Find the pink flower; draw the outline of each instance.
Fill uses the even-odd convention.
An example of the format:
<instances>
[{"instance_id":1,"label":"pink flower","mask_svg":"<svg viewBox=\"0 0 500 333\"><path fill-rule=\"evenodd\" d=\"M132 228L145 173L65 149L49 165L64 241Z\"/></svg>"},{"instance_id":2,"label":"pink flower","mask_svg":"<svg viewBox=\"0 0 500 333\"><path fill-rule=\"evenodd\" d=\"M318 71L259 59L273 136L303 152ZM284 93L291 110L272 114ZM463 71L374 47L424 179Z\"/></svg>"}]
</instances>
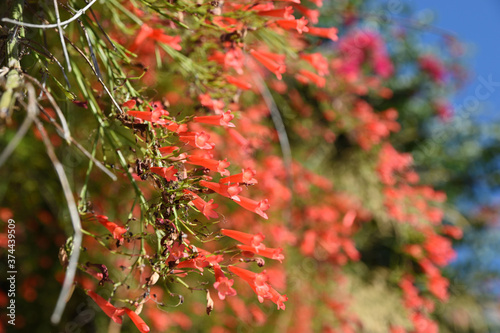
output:
<instances>
[{"instance_id":1,"label":"pink flower","mask_svg":"<svg viewBox=\"0 0 500 333\"><path fill-rule=\"evenodd\" d=\"M214 265L214 269L216 282L214 284L214 288L218 291L218 295L221 300L224 300L226 296L234 296L238 293L231 287L234 283L234 279L228 279L224 274L220 268L219 265Z\"/></svg>"}]
</instances>

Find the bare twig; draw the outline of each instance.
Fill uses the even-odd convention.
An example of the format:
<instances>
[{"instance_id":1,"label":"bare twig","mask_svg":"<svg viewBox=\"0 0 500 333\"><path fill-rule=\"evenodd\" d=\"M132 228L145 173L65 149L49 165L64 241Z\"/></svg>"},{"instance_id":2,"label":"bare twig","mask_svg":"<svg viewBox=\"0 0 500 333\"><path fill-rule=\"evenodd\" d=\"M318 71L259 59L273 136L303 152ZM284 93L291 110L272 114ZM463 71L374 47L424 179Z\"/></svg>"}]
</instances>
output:
<instances>
[{"instance_id":1,"label":"bare twig","mask_svg":"<svg viewBox=\"0 0 500 333\"><path fill-rule=\"evenodd\" d=\"M53 107L56 112L57 113L62 125L64 135L64 139L68 142L69 145L71 135L67 122L61 110L50 92L35 78L27 74L24 74L24 76L40 88L46 95L50 103Z\"/></svg>"},{"instance_id":2,"label":"bare twig","mask_svg":"<svg viewBox=\"0 0 500 333\"><path fill-rule=\"evenodd\" d=\"M58 31L63 51L64 57L65 57L68 68L68 72L71 72L72 70L70 61L66 46L64 40L64 36L61 24L57 0L53 0L56 17Z\"/></svg>"},{"instance_id":3,"label":"bare twig","mask_svg":"<svg viewBox=\"0 0 500 333\"><path fill-rule=\"evenodd\" d=\"M27 109L27 115L17 132L13 139L9 141L8 145L2 152L0 156L0 167L3 165L15 149L19 143L26 134L32 123L36 117L37 110L36 105L36 97L34 88L31 84L27 84L26 88L28 92L29 103ZM33 100L35 104L33 108Z\"/></svg>"},{"instance_id":4,"label":"bare twig","mask_svg":"<svg viewBox=\"0 0 500 333\"><path fill-rule=\"evenodd\" d=\"M117 101L116 101L111 93L103 81L99 76L96 70L93 66L92 63L80 48L79 48L72 42L68 39L66 38L67 42L84 58L94 73L104 89L110 98L115 107L117 108L119 112L123 114L124 113Z\"/></svg>"},{"instance_id":5,"label":"bare twig","mask_svg":"<svg viewBox=\"0 0 500 333\"><path fill-rule=\"evenodd\" d=\"M82 242L82 238L81 223L77 207L72 193L71 188L63 167L56 155L54 149L42 123L38 118L35 118L35 122L40 132L48 154L59 178L68 206L69 211L74 232L72 243L73 243L73 247L62 288L57 301L56 306L52 315L51 318L52 323L57 324L59 323L72 287L78 264L80 249Z\"/></svg>"},{"instance_id":6,"label":"bare twig","mask_svg":"<svg viewBox=\"0 0 500 333\"><path fill-rule=\"evenodd\" d=\"M97 0L92 0L88 5L81 9L77 11L75 15L69 19L55 24L32 24L19 21L7 18L2 18L1 22L2 21L4 22L26 27L43 29L56 28L60 26L60 27L64 28L70 23L74 21L84 14L86 10L90 8Z\"/></svg>"},{"instance_id":7,"label":"bare twig","mask_svg":"<svg viewBox=\"0 0 500 333\"><path fill-rule=\"evenodd\" d=\"M91 7L90 10L91 14L94 19L94 20L105 37L107 40L116 52L117 49L115 45L111 40L108 35L105 31L101 25L94 12ZM87 3L89 2L87 0L83 0Z\"/></svg>"},{"instance_id":8,"label":"bare twig","mask_svg":"<svg viewBox=\"0 0 500 333\"><path fill-rule=\"evenodd\" d=\"M93 155L89 152L74 139L75 138L70 137L71 142L88 158L94 162L98 168L102 170L105 173L114 181L118 180L117 179L116 175L115 175L106 168L99 160L95 159ZM47 117L56 128L58 130L58 134L62 137L64 132L60 125L56 122L55 123L55 119L51 117L51 116L44 112L42 105L38 105L39 108Z\"/></svg>"},{"instance_id":9,"label":"bare twig","mask_svg":"<svg viewBox=\"0 0 500 333\"><path fill-rule=\"evenodd\" d=\"M81 27L87 42L88 48L89 46L89 51L92 59L93 65L94 63L95 72L99 79L102 80L102 75L101 75L99 67L96 56L93 49L92 44L86 29L82 21L80 20L78 20L79 23Z\"/></svg>"}]
</instances>

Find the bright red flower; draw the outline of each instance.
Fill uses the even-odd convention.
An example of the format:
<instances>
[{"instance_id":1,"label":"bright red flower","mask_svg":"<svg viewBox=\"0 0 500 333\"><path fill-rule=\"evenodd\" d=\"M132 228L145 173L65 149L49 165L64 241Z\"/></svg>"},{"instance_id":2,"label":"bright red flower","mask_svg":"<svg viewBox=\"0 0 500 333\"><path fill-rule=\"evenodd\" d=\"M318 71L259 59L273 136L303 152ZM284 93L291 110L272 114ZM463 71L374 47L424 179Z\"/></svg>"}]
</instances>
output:
<instances>
[{"instance_id":1,"label":"bright red flower","mask_svg":"<svg viewBox=\"0 0 500 333\"><path fill-rule=\"evenodd\" d=\"M119 324L123 323L122 322L122 317L124 314L124 310L121 308L117 308L96 293L90 290L86 290L87 295L89 295L103 311L106 315L107 315L115 322Z\"/></svg>"},{"instance_id":2,"label":"bright red flower","mask_svg":"<svg viewBox=\"0 0 500 333\"><path fill-rule=\"evenodd\" d=\"M210 262L207 261L205 256L203 255L199 255L195 258L191 259L180 262L176 267L177 268L191 268L196 269L202 272L203 272L204 268L210 265Z\"/></svg>"},{"instance_id":3,"label":"bright red flower","mask_svg":"<svg viewBox=\"0 0 500 333\"><path fill-rule=\"evenodd\" d=\"M271 288L267 282L268 278L265 271L261 273L256 273L234 266L228 266L228 269L233 273L237 275L241 278L247 282L257 295L260 303L262 303L264 299L271 299L273 295L269 292Z\"/></svg>"},{"instance_id":4,"label":"bright red flower","mask_svg":"<svg viewBox=\"0 0 500 333\"><path fill-rule=\"evenodd\" d=\"M277 1L282 1L295 3L300 4L300 0L274 0Z\"/></svg>"},{"instance_id":5,"label":"bright red flower","mask_svg":"<svg viewBox=\"0 0 500 333\"><path fill-rule=\"evenodd\" d=\"M296 30L301 34L304 32L308 32L309 28L307 27L308 21L305 17L303 17L299 19L285 20L277 20L276 23L282 28L288 30Z\"/></svg>"},{"instance_id":6,"label":"bright red flower","mask_svg":"<svg viewBox=\"0 0 500 333\"><path fill-rule=\"evenodd\" d=\"M338 39L337 32L338 34L338 29L334 27L328 28L313 27L309 27L308 32L311 35L319 36L320 37L330 39L333 41L337 41Z\"/></svg>"},{"instance_id":7,"label":"bright red flower","mask_svg":"<svg viewBox=\"0 0 500 333\"><path fill-rule=\"evenodd\" d=\"M213 171L218 172L223 176L229 176L230 172L226 169L230 164L227 160L227 159L217 161L217 160L208 159L200 157L194 155L190 155L187 159L186 163L189 164L199 165Z\"/></svg>"},{"instance_id":8,"label":"bright red flower","mask_svg":"<svg viewBox=\"0 0 500 333\"><path fill-rule=\"evenodd\" d=\"M262 233L252 234L250 234L235 230L223 229L221 229L221 233L226 236L234 239L246 245L254 247L258 247L261 244L265 237Z\"/></svg>"},{"instance_id":9,"label":"bright red flower","mask_svg":"<svg viewBox=\"0 0 500 333\"><path fill-rule=\"evenodd\" d=\"M305 60L309 62L316 70L321 76L327 75L329 72L328 66L329 67L327 59L320 53L312 53L310 54L302 54L301 53L300 58Z\"/></svg>"},{"instance_id":10,"label":"bright red flower","mask_svg":"<svg viewBox=\"0 0 500 333\"><path fill-rule=\"evenodd\" d=\"M256 201L245 197L237 196L239 200L235 200L239 205L248 210L256 213L266 219L268 219L268 217L266 213L263 212L268 209L269 209L270 206L267 199L262 200L260 201Z\"/></svg>"},{"instance_id":11,"label":"bright red flower","mask_svg":"<svg viewBox=\"0 0 500 333\"><path fill-rule=\"evenodd\" d=\"M299 4L294 4L294 7L297 9L308 18L311 22L311 23L316 24L318 23L319 19L320 12L317 10L311 9L306 7Z\"/></svg>"},{"instance_id":12,"label":"bright red flower","mask_svg":"<svg viewBox=\"0 0 500 333\"><path fill-rule=\"evenodd\" d=\"M280 261L284 260L284 256L282 253L282 249L280 248L267 248L263 243L258 246L240 245L240 244L236 246L241 250L246 252L250 252L261 256Z\"/></svg>"},{"instance_id":13,"label":"bright red flower","mask_svg":"<svg viewBox=\"0 0 500 333\"><path fill-rule=\"evenodd\" d=\"M284 56L271 53L267 52L251 50L250 52L252 56L256 59L269 70L275 74L280 81L282 77L281 74L285 73L286 69L284 62Z\"/></svg>"},{"instance_id":14,"label":"bright red flower","mask_svg":"<svg viewBox=\"0 0 500 333\"><path fill-rule=\"evenodd\" d=\"M143 121L147 121L155 124L164 125L168 125L171 121L160 117L164 116L168 116L169 115L168 111L160 109L156 109L152 111L127 111L126 114L133 117L137 118Z\"/></svg>"},{"instance_id":15,"label":"bright red flower","mask_svg":"<svg viewBox=\"0 0 500 333\"><path fill-rule=\"evenodd\" d=\"M275 289L271 287L270 290L271 297L270 300L276 304L278 308L278 310L283 309L281 310L285 310L285 306L284 301L285 303L288 299L286 295L282 295L278 293Z\"/></svg>"},{"instance_id":16,"label":"bright red flower","mask_svg":"<svg viewBox=\"0 0 500 333\"><path fill-rule=\"evenodd\" d=\"M445 302L447 301L449 297L448 292L449 280L438 274L435 275L430 277L428 283L428 287L429 291L442 301Z\"/></svg>"},{"instance_id":17,"label":"bright red flower","mask_svg":"<svg viewBox=\"0 0 500 333\"><path fill-rule=\"evenodd\" d=\"M210 138L210 135L202 131L203 132L187 132L179 133L179 139L184 142L192 146L193 147L201 149L212 149L215 147L215 143L209 142Z\"/></svg>"},{"instance_id":18,"label":"bright red flower","mask_svg":"<svg viewBox=\"0 0 500 333\"><path fill-rule=\"evenodd\" d=\"M234 296L237 294L235 289L231 288L234 283L234 279L228 279L224 274L220 268L219 265L214 265L214 269L216 282L214 284L214 288L218 291L218 295L221 300L224 300L226 296Z\"/></svg>"},{"instance_id":19,"label":"bright red flower","mask_svg":"<svg viewBox=\"0 0 500 333\"><path fill-rule=\"evenodd\" d=\"M213 199L212 199L208 202L206 202L193 192L192 192L188 190L184 190L184 194L185 193L192 195L195 199L190 202L194 204L194 205L207 219L214 218L218 218L218 214L214 211L218 206L219 205L213 203Z\"/></svg>"},{"instance_id":20,"label":"bright red flower","mask_svg":"<svg viewBox=\"0 0 500 333\"><path fill-rule=\"evenodd\" d=\"M134 52L141 47L146 40L151 39L164 44L168 45L177 51L182 49L179 44L181 40L180 36L176 36L172 37L165 34L162 29L154 29L148 26L147 24L143 23L140 30L135 39L133 43L129 49L132 52Z\"/></svg>"},{"instance_id":21,"label":"bright red flower","mask_svg":"<svg viewBox=\"0 0 500 333\"><path fill-rule=\"evenodd\" d=\"M226 130L228 133L235 142L239 145L244 148L248 148L250 146L250 142L240 133L236 130L232 128L230 128Z\"/></svg>"},{"instance_id":22,"label":"bright red flower","mask_svg":"<svg viewBox=\"0 0 500 333\"><path fill-rule=\"evenodd\" d=\"M200 94L198 97L200 102L203 106L213 110L217 114L222 114L224 106L224 102L220 100L212 99L210 95L208 94ZM216 125L221 125L217 123ZM230 121L232 118L228 120Z\"/></svg>"},{"instance_id":23,"label":"bright red flower","mask_svg":"<svg viewBox=\"0 0 500 333\"><path fill-rule=\"evenodd\" d=\"M200 123L222 126L227 127L235 127L235 125L230 122L234 117L235 116L231 114L231 110L226 112L220 115L210 116L198 116L193 118L193 122Z\"/></svg>"},{"instance_id":24,"label":"bright red flower","mask_svg":"<svg viewBox=\"0 0 500 333\"><path fill-rule=\"evenodd\" d=\"M123 309L135 325L141 333L148 333L150 330L149 326L144 322L140 316L133 311L127 308L123 308Z\"/></svg>"},{"instance_id":25,"label":"bright red flower","mask_svg":"<svg viewBox=\"0 0 500 333\"><path fill-rule=\"evenodd\" d=\"M135 107L136 103L136 100L132 100L134 99L130 100L129 100L123 103L122 106L123 107L131 108Z\"/></svg>"},{"instance_id":26,"label":"bright red flower","mask_svg":"<svg viewBox=\"0 0 500 333\"><path fill-rule=\"evenodd\" d=\"M293 7L289 6L288 7L277 9L265 10L259 11L256 13L260 16L269 16L283 18L286 20L292 20L294 19L293 12Z\"/></svg>"},{"instance_id":27,"label":"bright red flower","mask_svg":"<svg viewBox=\"0 0 500 333\"><path fill-rule=\"evenodd\" d=\"M163 177L168 181L178 181L178 178L174 175L179 171L173 167L175 166L171 166L169 167L152 167L150 168L151 172Z\"/></svg>"},{"instance_id":28,"label":"bright red flower","mask_svg":"<svg viewBox=\"0 0 500 333\"><path fill-rule=\"evenodd\" d=\"M256 175L256 171L250 168L249 168L242 170L242 173L237 174L227 177L220 179L219 183L223 184L234 183L243 183L248 185L252 185L257 184L257 180L254 178L252 178Z\"/></svg>"},{"instance_id":29,"label":"bright red flower","mask_svg":"<svg viewBox=\"0 0 500 333\"><path fill-rule=\"evenodd\" d=\"M326 79L310 71L304 69L300 69L298 74L296 76L299 81L306 83L311 82L315 84L319 87L322 88L324 87L326 83Z\"/></svg>"},{"instance_id":30,"label":"bright red flower","mask_svg":"<svg viewBox=\"0 0 500 333\"><path fill-rule=\"evenodd\" d=\"M219 194L224 196L230 198L235 201L240 201L240 197L238 195L242 190L242 188L236 185L230 185L230 186L217 183L209 182L202 180L198 183L203 186L208 188Z\"/></svg>"},{"instance_id":31,"label":"bright red flower","mask_svg":"<svg viewBox=\"0 0 500 333\"><path fill-rule=\"evenodd\" d=\"M244 90L248 90L252 88L252 85L246 81L245 81L242 79L227 75L225 77L228 83L232 84L239 88L240 89Z\"/></svg>"},{"instance_id":32,"label":"bright red flower","mask_svg":"<svg viewBox=\"0 0 500 333\"><path fill-rule=\"evenodd\" d=\"M127 230L124 228L117 225L116 223L109 221L107 216L101 215L96 215L96 217L99 223L103 225L112 234L114 239L118 240L120 243L124 240L123 235Z\"/></svg>"},{"instance_id":33,"label":"bright red flower","mask_svg":"<svg viewBox=\"0 0 500 333\"><path fill-rule=\"evenodd\" d=\"M165 146L167 147L162 147L158 149L162 156L164 156L172 154L173 152L174 151L179 149L179 147L175 146Z\"/></svg>"}]
</instances>

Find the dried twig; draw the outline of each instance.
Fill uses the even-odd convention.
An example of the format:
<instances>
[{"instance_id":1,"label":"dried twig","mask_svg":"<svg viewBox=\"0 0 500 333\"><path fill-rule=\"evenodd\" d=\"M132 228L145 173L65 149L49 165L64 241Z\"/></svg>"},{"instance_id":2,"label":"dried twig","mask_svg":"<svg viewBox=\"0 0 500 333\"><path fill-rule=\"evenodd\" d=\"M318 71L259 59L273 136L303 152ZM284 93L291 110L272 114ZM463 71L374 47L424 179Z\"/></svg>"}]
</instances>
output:
<instances>
[{"instance_id":1,"label":"dried twig","mask_svg":"<svg viewBox=\"0 0 500 333\"><path fill-rule=\"evenodd\" d=\"M63 130L64 135L64 139L68 142L69 145L71 135L67 122L61 110L50 92L35 78L27 74L24 74L24 76L40 88L46 95L50 103L53 107L57 114L61 122Z\"/></svg>"},{"instance_id":2,"label":"dried twig","mask_svg":"<svg viewBox=\"0 0 500 333\"><path fill-rule=\"evenodd\" d=\"M64 40L64 36L60 20L59 10L57 0L53 0L56 17L58 31L63 51L64 57L65 57L68 68L68 72L71 72L72 70L70 61L66 46Z\"/></svg>"},{"instance_id":3,"label":"dried twig","mask_svg":"<svg viewBox=\"0 0 500 333\"><path fill-rule=\"evenodd\" d=\"M26 87L28 93L29 103L27 109L27 115L17 132L12 140L10 140L6 148L2 152L0 156L0 167L3 165L15 149L19 143L26 134L32 123L36 117L37 110L36 103L36 97L34 88L31 84L27 84ZM35 104L33 105L33 99Z\"/></svg>"},{"instance_id":4,"label":"dried twig","mask_svg":"<svg viewBox=\"0 0 500 333\"><path fill-rule=\"evenodd\" d=\"M70 137L70 141L88 158L94 162L98 168L102 170L105 173L114 181L118 180L117 179L116 175L115 175L110 171L98 160L93 157L91 153L86 150L83 146L78 143L74 138ZM44 112L42 105L38 105L39 108L51 122L56 128L58 130L58 134L62 137L64 132L60 125L56 122L54 118Z\"/></svg>"},{"instance_id":5,"label":"dried twig","mask_svg":"<svg viewBox=\"0 0 500 333\"><path fill-rule=\"evenodd\" d=\"M78 263L80 251L80 247L82 243L82 238L81 223L77 207L72 193L71 188L63 167L56 155L52 144L41 121L37 118L35 118L35 122L40 132L48 154L59 178L68 206L72 224L74 230L73 243L73 247L62 288L57 301L56 306L52 315L51 318L52 323L57 324L59 323L66 304L67 299L71 290L74 280Z\"/></svg>"},{"instance_id":6,"label":"dried twig","mask_svg":"<svg viewBox=\"0 0 500 333\"><path fill-rule=\"evenodd\" d=\"M75 15L69 19L55 24L32 24L19 21L7 18L2 18L2 20L1 21L21 26L33 28L45 29L61 27L64 28L70 23L77 19L82 15L84 14L86 10L90 8L97 0L92 0L88 5L81 9L77 11Z\"/></svg>"}]
</instances>

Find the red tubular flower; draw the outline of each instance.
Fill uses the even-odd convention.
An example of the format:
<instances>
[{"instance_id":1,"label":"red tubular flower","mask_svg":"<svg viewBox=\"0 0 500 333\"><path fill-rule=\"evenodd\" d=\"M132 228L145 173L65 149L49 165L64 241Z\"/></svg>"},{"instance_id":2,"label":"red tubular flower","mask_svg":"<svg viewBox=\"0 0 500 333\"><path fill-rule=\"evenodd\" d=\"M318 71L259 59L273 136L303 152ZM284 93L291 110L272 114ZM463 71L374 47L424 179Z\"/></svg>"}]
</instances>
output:
<instances>
[{"instance_id":1,"label":"red tubular flower","mask_svg":"<svg viewBox=\"0 0 500 333\"><path fill-rule=\"evenodd\" d=\"M184 190L184 194L185 193L192 195L195 199L190 202L194 204L194 205L207 219L214 218L218 218L218 214L214 211L218 206L219 205L213 203L213 199L212 199L208 202L206 202L197 195L191 191L187 190Z\"/></svg>"},{"instance_id":2,"label":"red tubular flower","mask_svg":"<svg viewBox=\"0 0 500 333\"><path fill-rule=\"evenodd\" d=\"M171 47L176 50L180 50L182 49L179 44L181 40L180 36L176 36L172 37L165 34L162 29L154 29L150 27L146 24L142 24L141 28L129 50L132 52L136 51L147 39L152 39L167 45Z\"/></svg>"},{"instance_id":3,"label":"red tubular flower","mask_svg":"<svg viewBox=\"0 0 500 333\"><path fill-rule=\"evenodd\" d=\"M250 144L248 140L244 137L239 132L232 128L230 128L226 130L228 133L235 142L242 147L246 148L249 147Z\"/></svg>"},{"instance_id":4,"label":"red tubular flower","mask_svg":"<svg viewBox=\"0 0 500 333\"><path fill-rule=\"evenodd\" d=\"M234 85L240 89L244 90L248 90L252 88L252 85L249 83L238 78L231 76L228 75L226 76L225 77L227 81L227 82Z\"/></svg>"},{"instance_id":5,"label":"red tubular flower","mask_svg":"<svg viewBox=\"0 0 500 333\"><path fill-rule=\"evenodd\" d=\"M205 256L205 260L209 263L210 266L218 266L218 264L224 260L224 256L222 255L214 255L214 254L199 247L197 247L198 253L201 255Z\"/></svg>"},{"instance_id":6,"label":"red tubular flower","mask_svg":"<svg viewBox=\"0 0 500 333\"><path fill-rule=\"evenodd\" d=\"M280 252L282 252L282 248L268 248L263 244L258 245L260 246L238 245L237 246L238 248L243 251L252 253L257 254L261 256L280 261L284 260L284 255Z\"/></svg>"},{"instance_id":7,"label":"red tubular flower","mask_svg":"<svg viewBox=\"0 0 500 333\"><path fill-rule=\"evenodd\" d=\"M257 180L254 178L252 178L256 175L256 171L252 169L248 168L243 170L242 169L242 173L237 174L227 177L220 179L219 183L223 184L234 183L243 183L248 185L252 185L257 184Z\"/></svg>"},{"instance_id":8,"label":"red tubular flower","mask_svg":"<svg viewBox=\"0 0 500 333\"><path fill-rule=\"evenodd\" d=\"M123 103L122 106L123 107L131 108L135 107L136 103L136 100L132 100L134 99L130 100L129 100Z\"/></svg>"},{"instance_id":9,"label":"red tubular flower","mask_svg":"<svg viewBox=\"0 0 500 333\"><path fill-rule=\"evenodd\" d=\"M338 39L337 32L338 34L338 29L334 27L328 28L313 27L309 27L308 33L312 35L318 36L324 38L330 39L333 41L337 41Z\"/></svg>"},{"instance_id":10,"label":"red tubular flower","mask_svg":"<svg viewBox=\"0 0 500 333\"><path fill-rule=\"evenodd\" d=\"M90 290L86 290L87 295L89 295L103 311L106 315L107 315L115 322L119 324L123 323L122 322L122 317L124 313L123 309L114 307L114 306L99 295L94 292Z\"/></svg>"},{"instance_id":11,"label":"red tubular flower","mask_svg":"<svg viewBox=\"0 0 500 333\"><path fill-rule=\"evenodd\" d=\"M293 7L289 6L284 8L279 9L265 10L259 11L256 13L260 16L269 16L283 18L286 20L292 20L294 19L293 12Z\"/></svg>"},{"instance_id":12,"label":"red tubular flower","mask_svg":"<svg viewBox=\"0 0 500 333\"><path fill-rule=\"evenodd\" d=\"M294 4L294 7L300 11L303 14L314 24L318 23L319 16L320 14L318 10L311 9L306 7L299 4Z\"/></svg>"},{"instance_id":13,"label":"red tubular flower","mask_svg":"<svg viewBox=\"0 0 500 333\"><path fill-rule=\"evenodd\" d=\"M268 219L268 217L266 213L263 212L268 209L269 209L270 205L268 204L268 200L266 199L260 201L256 201L251 199L239 196L236 196L240 199L239 200L235 200L239 205L248 210L256 213L266 219Z\"/></svg>"},{"instance_id":14,"label":"red tubular flower","mask_svg":"<svg viewBox=\"0 0 500 333\"><path fill-rule=\"evenodd\" d=\"M282 77L281 74L285 73L286 69L284 62L284 56L270 53L266 52L251 50L250 52L253 57L257 60L269 70L275 74L280 81Z\"/></svg>"},{"instance_id":15,"label":"red tubular flower","mask_svg":"<svg viewBox=\"0 0 500 333\"><path fill-rule=\"evenodd\" d=\"M108 217L107 217L103 215L96 215L96 217L99 223L103 225L113 236L113 238L117 240L121 243L124 240L123 235L127 230L124 228L119 226L115 223L108 220Z\"/></svg>"},{"instance_id":16,"label":"red tubular flower","mask_svg":"<svg viewBox=\"0 0 500 333\"><path fill-rule=\"evenodd\" d=\"M300 4L300 0L273 0L276 1L282 1L295 3Z\"/></svg>"},{"instance_id":17,"label":"red tubular flower","mask_svg":"<svg viewBox=\"0 0 500 333\"><path fill-rule=\"evenodd\" d=\"M261 273L256 273L234 266L228 266L229 270L247 282L257 295L260 303L262 303L264 299L269 299L278 305L278 309L285 309L284 302L289 299L285 295L281 295L275 290L267 283L268 278L265 270Z\"/></svg>"},{"instance_id":18,"label":"red tubular flower","mask_svg":"<svg viewBox=\"0 0 500 333\"><path fill-rule=\"evenodd\" d=\"M202 179L199 183L203 186L208 188L219 194L232 199L237 202L240 201L240 197L238 195L242 190L242 188L236 185L231 185L231 186L219 184L219 183L208 182L203 180Z\"/></svg>"},{"instance_id":19,"label":"red tubular flower","mask_svg":"<svg viewBox=\"0 0 500 333\"><path fill-rule=\"evenodd\" d=\"M202 272L203 272L204 268L210 265L210 262L207 261L205 256L203 255L198 255L196 258L183 261L179 263L176 267L177 268L191 268L196 269Z\"/></svg>"},{"instance_id":20,"label":"red tubular flower","mask_svg":"<svg viewBox=\"0 0 500 333\"><path fill-rule=\"evenodd\" d=\"M231 110L226 112L220 115L210 116L198 116L193 118L193 121L197 123L202 123L221 126L228 127L235 127L235 125L229 122L235 117L231 114Z\"/></svg>"},{"instance_id":21,"label":"red tubular flower","mask_svg":"<svg viewBox=\"0 0 500 333\"><path fill-rule=\"evenodd\" d=\"M271 288L267 282L268 278L265 271L261 273L256 273L234 266L228 266L228 269L233 273L237 275L241 278L247 282L257 295L260 303L262 303L264 299L269 299L273 296L269 293Z\"/></svg>"},{"instance_id":22,"label":"red tubular flower","mask_svg":"<svg viewBox=\"0 0 500 333\"><path fill-rule=\"evenodd\" d=\"M230 172L226 169L230 164L226 159L219 161L199 157L194 155L189 155L186 162L188 164L199 165L213 171L218 172L223 176L229 176Z\"/></svg>"},{"instance_id":23,"label":"red tubular flower","mask_svg":"<svg viewBox=\"0 0 500 333\"><path fill-rule=\"evenodd\" d=\"M320 53L313 53L311 54L302 54L301 53L300 58L305 60L309 62L316 70L321 76L327 75L329 72L328 65L329 67L328 62L324 56Z\"/></svg>"},{"instance_id":24,"label":"red tubular flower","mask_svg":"<svg viewBox=\"0 0 500 333\"><path fill-rule=\"evenodd\" d=\"M311 0L309 1L313 3L318 7L322 7L323 5L323 0Z\"/></svg>"},{"instance_id":25,"label":"red tubular flower","mask_svg":"<svg viewBox=\"0 0 500 333\"><path fill-rule=\"evenodd\" d=\"M141 333L148 333L150 330L149 326L144 322L140 316L133 311L127 308L123 308L123 309Z\"/></svg>"},{"instance_id":26,"label":"red tubular flower","mask_svg":"<svg viewBox=\"0 0 500 333\"><path fill-rule=\"evenodd\" d=\"M309 28L307 27L308 21L305 17L303 17L299 19L285 20L277 20L276 23L282 28L288 30L292 30L296 29L301 35L304 32L308 32Z\"/></svg>"},{"instance_id":27,"label":"red tubular flower","mask_svg":"<svg viewBox=\"0 0 500 333\"><path fill-rule=\"evenodd\" d=\"M300 69L298 74L297 75L297 79L301 81L309 82L313 82L315 84L319 87L322 88L324 87L326 83L326 79L310 71L304 69ZM302 79L306 78L305 79L305 80Z\"/></svg>"},{"instance_id":28,"label":"red tubular flower","mask_svg":"<svg viewBox=\"0 0 500 333\"><path fill-rule=\"evenodd\" d=\"M221 229L221 233L226 236L234 239L246 245L254 247L260 246L265 237L262 233L252 234L245 233L240 231L224 229Z\"/></svg>"},{"instance_id":29,"label":"red tubular flower","mask_svg":"<svg viewBox=\"0 0 500 333\"><path fill-rule=\"evenodd\" d=\"M133 117L137 118L143 121L147 121L155 124L164 125L168 125L171 121L161 118L163 116L168 116L169 112L165 110L160 109L156 109L152 111L127 111L126 114Z\"/></svg>"},{"instance_id":30,"label":"red tubular flower","mask_svg":"<svg viewBox=\"0 0 500 333\"><path fill-rule=\"evenodd\" d=\"M276 304L278 308L278 310L283 309L281 310L285 310L285 306L284 301L285 303L288 299L286 295L282 295L277 292L274 288L270 288L270 292L271 296L270 300Z\"/></svg>"},{"instance_id":31,"label":"red tubular flower","mask_svg":"<svg viewBox=\"0 0 500 333\"><path fill-rule=\"evenodd\" d=\"M212 97L208 94L200 94L198 97L200 102L203 106L213 110L216 114L220 114L223 112L224 102L220 100L216 100L211 98Z\"/></svg>"},{"instance_id":32,"label":"red tubular flower","mask_svg":"<svg viewBox=\"0 0 500 333\"><path fill-rule=\"evenodd\" d=\"M210 138L210 135L202 131L203 132L187 132L179 133L179 139L184 142L192 146L193 147L201 149L212 149L215 147L215 143L209 142Z\"/></svg>"},{"instance_id":33,"label":"red tubular flower","mask_svg":"<svg viewBox=\"0 0 500 333\"><path fill-rule=\"evenodd\" d=\"M168 181L178 181L178 178L174 175L179 171L173 167L175 166L171 166L169 167L152 167L150 168L151 172L163 177Z\"/></svg>"},{"instance_id":34,"label":"red tubular flower","mask_svg":"<svg viewBox=\"0 0 500 333\"><path fill-rule=\"evenodd\" d=\"M214 269L216 282L214 284L214 288L218 291L218 295L221 300L224 300L226 296L234 296L238 293L231 287L234 283L234 279L228 279L224 274L220 268L219 265L214 265Z\"/></svg>"},{"instance_id":35,"label":"red tubular flower","mask_svg":"<svg viewBox=\"0 0 500 333\"><path fill-rule=\"evenodd\" d=\"M162 147L158 149L162 156L164 156L172 154L173 152L174 151L179 149L179 147L175 146L165 146L167 147Z\"/></svg>"}]
</instances>

